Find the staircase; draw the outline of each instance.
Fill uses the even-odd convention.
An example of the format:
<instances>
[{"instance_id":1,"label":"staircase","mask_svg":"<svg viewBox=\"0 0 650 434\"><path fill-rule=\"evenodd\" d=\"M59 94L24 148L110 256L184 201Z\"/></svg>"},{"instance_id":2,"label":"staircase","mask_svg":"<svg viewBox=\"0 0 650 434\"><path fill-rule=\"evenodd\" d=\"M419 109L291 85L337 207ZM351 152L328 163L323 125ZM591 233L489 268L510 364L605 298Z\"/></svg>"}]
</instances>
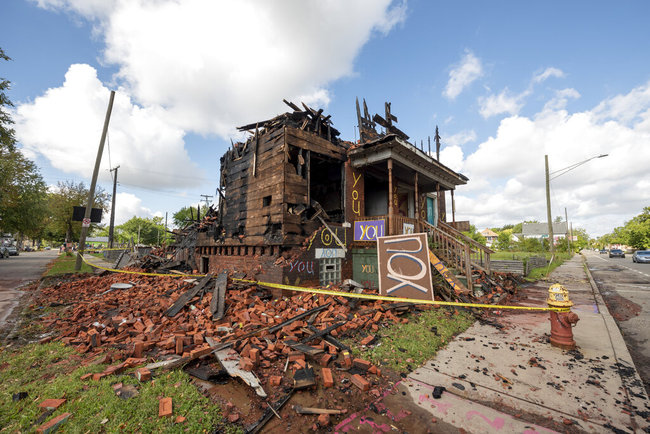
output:
<instances>
[{"instance_id":1,"label":"staircase","mask_svg":"<svg viewBox=\"0 0 650 434\"><path fill-rule=\"evenodd\" d=\"M473 290L472 274L473 270L480 270L485 272L489 275L491 274L490 255L493 251L485 246L468 237L448 224L439 221L436 227L425 221L421 221L422 227L429 235L429 240L433 243L432 251L438 257L450 268L455 269L457 274L462 276L466 279L467 287L463 289L467 292Z\"/></svg>"}]
</instances>

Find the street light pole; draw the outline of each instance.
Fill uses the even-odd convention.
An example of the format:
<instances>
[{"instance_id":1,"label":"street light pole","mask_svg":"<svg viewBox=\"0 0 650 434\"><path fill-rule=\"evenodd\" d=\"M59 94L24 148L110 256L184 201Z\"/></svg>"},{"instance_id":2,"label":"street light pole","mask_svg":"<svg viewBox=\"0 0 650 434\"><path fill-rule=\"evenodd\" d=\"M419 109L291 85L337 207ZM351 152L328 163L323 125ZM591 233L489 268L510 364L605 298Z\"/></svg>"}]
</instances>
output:
<instances>
[{"instance_id":1,"label":"street light pole","mask_svg":"<svg viewBox=\"0 0 650 434\"><path fill-rule=\"evenodd\" d=\"M549 172L548 155L545 155L545 177L546 191L547 213L548 230L549 238L549 244L550 252L554 254L554 238L552 224L551 210L550 191L550 181Z\"/></svg>"}]
</instances>

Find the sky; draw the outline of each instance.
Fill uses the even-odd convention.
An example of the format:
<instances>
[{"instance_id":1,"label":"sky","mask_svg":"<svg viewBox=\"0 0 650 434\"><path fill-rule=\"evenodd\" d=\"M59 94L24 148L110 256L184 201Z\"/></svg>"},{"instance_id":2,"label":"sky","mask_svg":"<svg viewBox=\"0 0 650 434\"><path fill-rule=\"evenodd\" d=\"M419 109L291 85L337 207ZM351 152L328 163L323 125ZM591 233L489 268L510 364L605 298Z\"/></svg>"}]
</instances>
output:
<instances>
[{"instance_id":1,"label":"sky","mask_svg":"<svg viewBox=\"0 0 650 434\"><path fill-rule=\"evenodd\" d=\"M288 111L282 98L325 110L345 140L356 139L355 97L365 98L372 113L383 113L383 102L390 101L400 129L418 143L439 129L442 140L441 162L470 178L467 184L456 189L456 220L470 220L479 230L529 220L546 221L544 155L548 155L550 171L562 174L551 180L552 217L567 215L573 226L584 228L592 237L608 233L650 206L650 25L649 1L522 1L331 0L227 1L195 0L7 0L1 6L0 46L13 61L0 63L0 76L10 80L16 135L23 153L37 163L48 186L69 180L89 185L111 89L116 93L98 184L108 192L112 192L111 168L119 165L115 223L119 224L133 217L170 216L182 207L199 203L203 195L216 196L220 158L234 140L242 138L235 128ZM603 154L567 172L562 169Z\"/></svg>"}]
</instances>

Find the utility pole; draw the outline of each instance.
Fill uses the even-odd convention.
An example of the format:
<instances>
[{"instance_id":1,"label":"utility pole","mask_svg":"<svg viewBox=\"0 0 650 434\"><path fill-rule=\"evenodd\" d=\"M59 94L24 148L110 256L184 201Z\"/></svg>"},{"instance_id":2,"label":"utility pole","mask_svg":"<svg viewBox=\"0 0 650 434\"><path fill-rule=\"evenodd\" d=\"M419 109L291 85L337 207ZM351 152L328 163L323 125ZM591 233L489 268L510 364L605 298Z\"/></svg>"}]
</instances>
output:
<instances>
[{"instance_id":1,"label":"utility pole","mask_svg":"<svg viewBox=\"0 0 650 434\"><path fill-rule=\"evenodd\" d=\"M118 170L120 166L119 165L114 168L109 170L112 172L115 171L113 182L113 187L112 200L110 221L109 230L109 248L114 248L114 226L115 210L116 194L117 176Z\"/></svg>"},{"instance_id":2,"label":"utility pole","mask_svg":"<svg viewBox=\"0 0 650 434\"><path fill-rule=\"evenodd\" d=\"M552 223L551 214L550 188L548 156L549 155L545 155L545 177L546 193L547 211L547 215L549 238L549 244L550 252L554 254L554 239Z\"/></svg>"},{"instance_id":3,"label":"utility pole","mask_svg":"<svg viewBox=\"0 0 650 434\"><path fill-rule=\"evenodd\" d=\"M206 204L206 210L210 205L210 199L211 199L215 196L210 195L206 195L202 194L201 197L203 197Z\"/></svg>"},{"instance_id":4,"label":"utility pole","mask_svg":"<svg viewBox=\"0 0 650 434\"><path fill-rule=\"evenodd\" d=\"M565 206L565 218L567 226L566 230L567 230L566 236L567 240L567 247L569 253L571 251L570 236L569 226L567 209Z\"/></svg>"},{"instance_id":5,"label":"utility pole","mask_svg":"<svg viewBox=\"0 0 650 434\"><path fill-rule=\"evenodd\" d=\"M106 114L102 133L99 146L92 178L89 193L87 205L85 211L80 237L78 253L76 258L75 271L79 271L81 269L82 261L82 256L84 252L86 238L90 222L91 211L93 203L96 184L104 146L111 114L115 93L116 92L111 90L109 102Z\"/></svg>"}]
</instances>

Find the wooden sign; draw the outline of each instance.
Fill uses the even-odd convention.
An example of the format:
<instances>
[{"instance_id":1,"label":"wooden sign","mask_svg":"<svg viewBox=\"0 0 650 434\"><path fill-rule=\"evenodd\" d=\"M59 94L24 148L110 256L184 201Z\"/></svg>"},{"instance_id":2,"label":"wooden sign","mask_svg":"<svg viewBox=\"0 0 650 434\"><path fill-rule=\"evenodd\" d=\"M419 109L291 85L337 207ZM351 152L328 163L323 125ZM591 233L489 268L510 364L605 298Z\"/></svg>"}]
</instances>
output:
<instances>
[{"instance_id":1,"label":"wooden sign","mask_svg":"<svg viewBox=\"0 0 650 434\"><path fill-rule=\"evenodd\" d=\"M354 241L374 241L385 234L385 221L382 219L378 220L364 221L354 221Z\"/></svg>"},{"instance_id":2,"label":"wooden sign","mask_svg":"<svg viewBox=\"0 0 650 434\"><path fill-rule=\"evenodd\" d=\"M381 295L428 300L434 299L428 244L426 233L420 233L381 237L377 238L377 244L379 275L379 287Z\"/></svg>"}]
</instances>

